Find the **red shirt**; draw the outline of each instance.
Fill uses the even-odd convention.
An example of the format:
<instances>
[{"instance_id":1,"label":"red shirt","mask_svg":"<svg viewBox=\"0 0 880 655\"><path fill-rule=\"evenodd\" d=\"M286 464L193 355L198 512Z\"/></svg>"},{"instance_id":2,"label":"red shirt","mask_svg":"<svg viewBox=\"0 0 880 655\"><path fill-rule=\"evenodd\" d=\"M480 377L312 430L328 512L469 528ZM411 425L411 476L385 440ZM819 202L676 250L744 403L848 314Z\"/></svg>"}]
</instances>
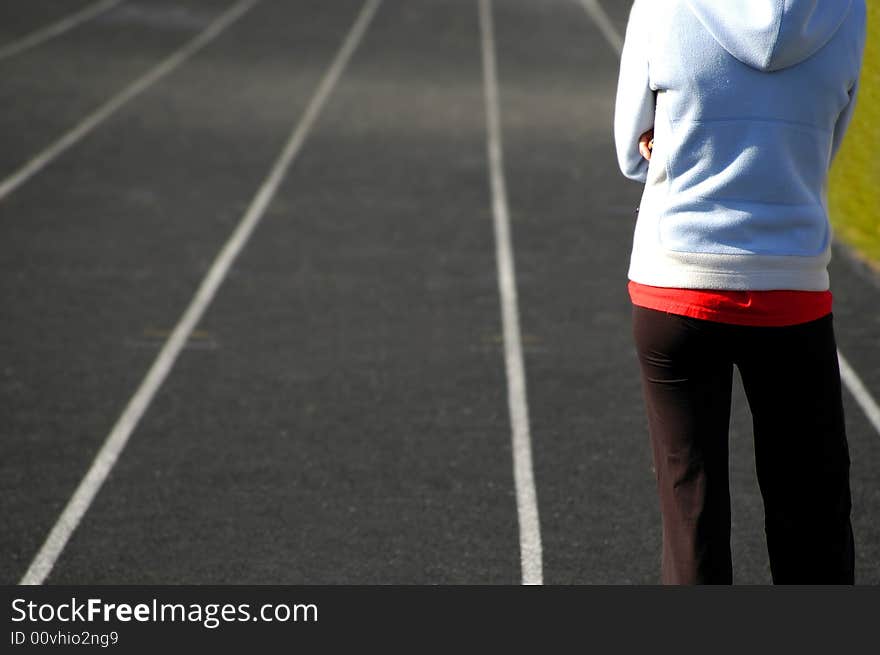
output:
<instances>
[{"instance_id":1,"label":"red shirt","mask_svg":"<svg viewBox=\"0 0 880 655\"><path fill-rule=\"evenodd\" d=\"M740 325L778 327L808 322L825 316L832 311L832 295L830 291L773 290L767 291L700 290L649 286L629 281L628 290L633 304L651 309L712 321Z\"/></svg>"}]
</instances>

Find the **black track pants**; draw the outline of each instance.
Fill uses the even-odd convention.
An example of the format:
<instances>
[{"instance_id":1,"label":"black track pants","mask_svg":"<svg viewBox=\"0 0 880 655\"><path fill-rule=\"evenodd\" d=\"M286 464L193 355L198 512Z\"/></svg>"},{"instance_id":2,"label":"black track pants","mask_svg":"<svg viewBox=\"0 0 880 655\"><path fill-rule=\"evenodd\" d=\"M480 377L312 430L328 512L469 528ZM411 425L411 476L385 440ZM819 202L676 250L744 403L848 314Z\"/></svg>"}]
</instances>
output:
<instances>
[{"instance_id":1,"label":"black track pants","mask_svg":"<svg viewBox=\"0 0 880 655\"><path fill-rule=\"evenodd\" d=\"M753 418L757 473L765 510L765 526L772 576L775 584L853 584L854 550L850 516L849 460L832 315L791 327L736 326L675 315L635 306L633 310L633 330L639 357L663 523L662 581L667 584L732 583L728 473L728 438L733 366L739 368Z\"/></svg>"}]
</instances>

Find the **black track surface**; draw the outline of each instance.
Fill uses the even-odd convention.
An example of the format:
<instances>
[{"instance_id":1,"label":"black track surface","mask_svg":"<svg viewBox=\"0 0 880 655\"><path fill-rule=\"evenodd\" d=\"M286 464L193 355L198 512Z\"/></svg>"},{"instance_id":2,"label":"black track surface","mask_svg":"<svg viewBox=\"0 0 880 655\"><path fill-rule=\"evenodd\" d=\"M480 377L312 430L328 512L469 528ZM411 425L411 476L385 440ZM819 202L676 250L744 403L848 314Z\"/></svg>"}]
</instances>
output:
<instances>
[{"instance_id":1,"label":"black track surface","mask_svg":"<svg viewBox=\"0 0 880 655\"><path fill-rule=\"evenodd\" d=\"M54 568L48 583L518 583L519 543L487 157L480 32L476 0L385 0L273 202ZM275 160L362 6L359 0L264 1L220 37L100 125L94 132L0 203L0 399L1 581L14 584L21 577ZM546 583L653 583L658 580L659 522L625 286L629 251L640 188L618 175L610 138L618 56L577 0L496 0L494 7L502 125L514 244ZM204 28L231 0L131 0L66 34L0 63L0 180ZM880 286L839 248L831 268L839 346L875 397L880 397ZM735 572L738 583L769 582L747 404L737 388L731 424ZM880 583L879 436L847 393L859 582ZM15 0L0 9L0 46L88 4ZM624 29L629 2L603 1L618 30Z\"/></svg>"}]
</instances>

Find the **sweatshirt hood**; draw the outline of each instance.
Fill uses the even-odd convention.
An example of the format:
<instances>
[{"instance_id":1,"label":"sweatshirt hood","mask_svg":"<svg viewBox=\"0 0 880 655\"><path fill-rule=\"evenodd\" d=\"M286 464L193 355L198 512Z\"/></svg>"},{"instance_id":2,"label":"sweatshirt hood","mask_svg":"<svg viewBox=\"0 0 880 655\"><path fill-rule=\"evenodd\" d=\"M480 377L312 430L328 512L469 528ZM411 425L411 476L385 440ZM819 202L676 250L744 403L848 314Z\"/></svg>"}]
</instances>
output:
<instances>
[{"instance_id":1,"label":"sweatshirt hood","mask_svg":"<svg viewBox=\"0 0 880 655\"><path fill-rule=\"evenodd\" d=\"M720 45L733 56L745 64L762 71L773 71L796 65L816 53L833 37L850 11L852 0L686 0L691 10Z\"/></svg>"}]
</instances>

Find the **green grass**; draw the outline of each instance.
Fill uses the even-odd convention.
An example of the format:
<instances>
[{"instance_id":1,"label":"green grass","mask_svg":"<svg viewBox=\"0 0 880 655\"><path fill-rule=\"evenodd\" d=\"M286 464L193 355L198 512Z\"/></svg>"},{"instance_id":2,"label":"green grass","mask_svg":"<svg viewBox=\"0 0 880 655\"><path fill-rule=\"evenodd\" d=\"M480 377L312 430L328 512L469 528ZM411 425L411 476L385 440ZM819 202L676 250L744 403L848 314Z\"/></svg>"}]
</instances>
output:
<instances>
[{"instance_id":1,"label":"green grass","mask_svg":"<svg viewBox=\"0 0 880 655\"><path fill-rule=\"evenodd\" d=\"M857 254L880 270L880 0L868 0L868 35L860 89L855 115L840 152L831 170L829 185L829 202L833 229L838 239L853 247Z\"/></svg>"}]
</instances>

